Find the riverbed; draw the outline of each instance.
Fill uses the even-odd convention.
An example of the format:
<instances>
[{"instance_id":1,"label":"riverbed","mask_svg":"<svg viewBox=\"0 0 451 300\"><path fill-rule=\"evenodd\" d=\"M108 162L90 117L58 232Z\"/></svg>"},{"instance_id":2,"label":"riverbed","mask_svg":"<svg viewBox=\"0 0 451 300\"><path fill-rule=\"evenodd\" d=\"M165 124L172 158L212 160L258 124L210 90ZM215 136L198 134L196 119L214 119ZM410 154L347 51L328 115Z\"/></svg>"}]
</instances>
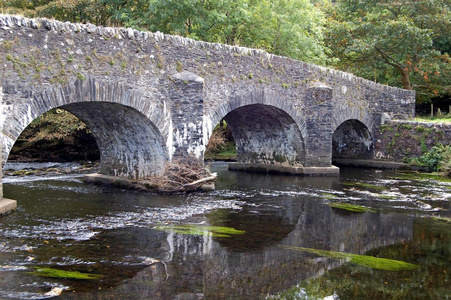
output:
<instances>
[{"instance_id":1,"label":"riverbed","mask_svg":"<svg viewBox=\"0 0 451 300\"><path fill-rule=\"evenodd\" d=\"M372 299L450 299L451 229L450 219L451 180L419 173L363 169L341 168L340 177L298 177L255 174L228 171L226 162L211 164L211 171L219 173L215 192L173 195L162 195L82 183L82 175L73 173L4 177L4 196L18 201L17 211L0 219L0 299L43 299L55 297L49 291L61 292L57 299ZM382 269L380 260L368 265L369 257L387 259L389 267L401 262L409 267L398 269ZM355 204L368 210L356 212L331 206L337 203Z\"/></svg>"}]
</instances>

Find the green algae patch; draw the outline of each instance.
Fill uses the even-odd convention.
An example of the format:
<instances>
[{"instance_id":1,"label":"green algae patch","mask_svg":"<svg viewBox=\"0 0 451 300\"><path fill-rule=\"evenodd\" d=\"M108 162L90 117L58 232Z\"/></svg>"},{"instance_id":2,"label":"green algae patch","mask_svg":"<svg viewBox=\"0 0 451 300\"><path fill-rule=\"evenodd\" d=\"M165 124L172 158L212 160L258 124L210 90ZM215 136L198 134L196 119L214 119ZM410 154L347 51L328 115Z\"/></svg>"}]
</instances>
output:
<instances>
[{"instance_id":1,"label":"green algae patch","mask_svg":"<svg viewBox=\"0 0 451 300\"><path fill-rule=\"evenodd\" d=\"M337 196L337 195L329 193L323 193L322 195L325 199L332 200L339 198Z\"/></svg>"},{"instance_id":2,"label":"green algae patch","mask_svg":"<svg viewBox=\"0 0 451 300\"><path fill-rule=\"evenodd\" d=\"M313 254L320 256L333 258L346 259L351 263L375 269L387 271L392 271L413 270L419 267L417 265L401 261L364 255L351 254L342 252L321 250L309 248L289 246L281 246L282 248L295 251L301 252L305 252Z\"/></svg>"},{"instance_id":3,"label":"green algae patch","mask_svg":"<svg viewBox=\"0 0 451 300\"><path fill-rule=\"evenodd\" d=\"M157 226L153 228L157 230L173 232L181 234L190 235L202 235L207 234L211 235L215 237L230 237L234 235L240 235L245 233L245 231L235 229L231 227L213 226L205 225L187 224L182 225L177 225Z\"/></svg>"},{"instance_id":4,"label":"green algae patch","mask_svg":"<svg viewBox=\"0 0 451 300\"><path fill-rule=\"evenodd\" d=\"M377 198L386 200L390 200L397 199L397 197L396 196L384 195L379 195L381 194L377 195Z\"/></svg>"},{"instance_id":5,"label":"green algae patch","mask_svg":"<svg viewBox=\"0 0 451 300\"><path fill-rule=\"evenodd\" d=\"M388 187L372 184L364 182L342 182L343 185L358 188L363 188L377 190L386 190L387 188Z\"/></svg>"},{"instance_id":6,"label":"green algae patch","mask_svg":"<svg viewBox=\"0 0 451 300\"><path fill-rule=\"evenodd\" d=\"M329 206L336 209L346 210L347 211L360 213L367 212L377 212L374 210L363 206L347 203L330 203Z\"/></svg>"},{"instance_id":7,"label":"green algae patch","mask_svg":"<svg viewBox=\"0 0 451 300\"><path fill-rule=\"evenodd\" d=\"M93 280L98 279L102 277L101 275L97 274L84 273L76 271L66 271L57 269L49 268L36 268L35 272L30 272L30 274L35 275L42 277L59 278L71 279L84 280Z\"/></svg>"},{"instance_id":8,"label":"green algae patch","mask_svg":"<svg viewBox=\"0 0 451 300\"><path fill-rule=\"evenodd\" d=\"M436 181L443 183L451 183L451 177L449 177L439 172L428 173L420 172L408 172L406 173L402 173L397 176L393 177L394 180L414 180L422 182L427 181L433 180Z\"/></svg>"},{"instance_id":9,"label":"green algae patch","mask_svg":"<svg viewBox=\"0 0 451 300\"><path fill-rule=\"evenodd\" d=\"M451 218L446 217L434 216L433 215L432 220L433 220L446 223L449 224L451 224Z\"/></svg>"}]
</instances>

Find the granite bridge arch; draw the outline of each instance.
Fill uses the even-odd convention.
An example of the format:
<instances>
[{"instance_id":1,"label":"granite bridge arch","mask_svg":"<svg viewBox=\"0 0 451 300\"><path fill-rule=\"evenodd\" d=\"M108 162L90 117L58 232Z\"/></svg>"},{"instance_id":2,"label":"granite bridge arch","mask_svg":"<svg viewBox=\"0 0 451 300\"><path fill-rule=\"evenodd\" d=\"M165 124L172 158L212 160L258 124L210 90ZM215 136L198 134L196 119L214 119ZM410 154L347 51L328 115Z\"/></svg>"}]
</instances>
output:
<instances>
[{"instance_id":1,"label":"granite bridge arch","mask_svg":"<svg viewBox=\"0 0 451 300\"><path fill-rule=\"evenodd\" d=\"M260 50L196 41L181 37L121 28L113 28L40 19L30 19L18 16L0 15L0 121L2 165L6 162L10 149L21 132L32 120L51 108L64 108L85 120L93 131L101 152L101 172L105 174L134 178L161 174L165 162L177 157L192 156L202 160L205 147L215 126L223 119L231 123L238 147L238 158L242 164L265 166L299 167L299 174L326 173L337 174L338 170L331 165L333 156L371 155L374 131L385 119L413 117L414 113L415 92L378 84L349 74L266 53Z\"/></svg>"}]
</instances>

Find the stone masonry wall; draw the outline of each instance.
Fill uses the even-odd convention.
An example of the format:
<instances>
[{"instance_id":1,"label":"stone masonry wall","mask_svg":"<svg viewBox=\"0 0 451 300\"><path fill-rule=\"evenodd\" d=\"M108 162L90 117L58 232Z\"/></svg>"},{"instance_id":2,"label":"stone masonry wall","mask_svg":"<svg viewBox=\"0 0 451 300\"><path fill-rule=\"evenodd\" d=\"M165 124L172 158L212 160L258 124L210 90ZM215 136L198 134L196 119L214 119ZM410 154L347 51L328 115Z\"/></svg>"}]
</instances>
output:
<instances>
[{"instance_id":1,"label":"stone masonry wall","mask_svg":"<svg viewBox=\"0 0 451 300\"><path fill-rule=\"evenodd\" d=\"M451 124L425 122L403 121L390 121L380 127L375 133L375 158L383 160L402 161L408 158L419 157L434 146L439 143L446 145L451 144Z\"/></svg>"}]
</instances>

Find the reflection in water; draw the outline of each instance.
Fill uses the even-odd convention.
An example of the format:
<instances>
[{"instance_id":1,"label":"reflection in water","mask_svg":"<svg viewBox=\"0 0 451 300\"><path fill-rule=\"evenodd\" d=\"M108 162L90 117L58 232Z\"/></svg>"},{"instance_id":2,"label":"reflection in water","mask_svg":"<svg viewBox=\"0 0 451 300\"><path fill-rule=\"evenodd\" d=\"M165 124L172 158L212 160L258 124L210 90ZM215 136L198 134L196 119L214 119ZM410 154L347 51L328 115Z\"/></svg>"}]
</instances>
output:
<instances>
[{"instance_id":1,"label":"reflection in water","mask_svg":"<svg viewBox=\"0 0 451 300\"><path fill-rule=\"evenodd\" d=\"M47 180L24 181L11 178L5 186L5 196L18 200L18 211L0 220L0 299L39 299L54 286L64 288L61 299L262 299L270 295L282 298L302 299L310 295L318 298L335 294L336 299L369 298L377 289L382 297L399 295L398 290L411 291L408 296L430 294L441 298L449 284L450 224L424 218L433 215L449 216L450 183L393 172L365 170L342 170L341 178L312 178L273 176L228 172L225 164L216 164L211 167L219 174L217 190L211 193L167 196L84 184L76 177ZM421 270L397 272L377 271L348 263L345 259L329 258L303 252L290 251L281 246L293 246L376 256L406 261L419 265ZM202 234L190 235L153 229L157 225L186 223L230 227L247 233L226 238L213 236L206 231ZM73 280L57 278L42 278L29 274L35 267L47 267L102 275L100 280ZM351 213L330 208L327 204L331 202L349 202L374 208L376 213ZM403 282L397 290L380 291L380 282L371 286L373 277L378 280L384 276L394 282ZM435 278L417 290L413 285L425 279L425 269L429 277ZM420 201L431 206L426 209L415 202ZM349 291L349 286L356 286L354 293Z\"/></svg>"}]
</instances>

